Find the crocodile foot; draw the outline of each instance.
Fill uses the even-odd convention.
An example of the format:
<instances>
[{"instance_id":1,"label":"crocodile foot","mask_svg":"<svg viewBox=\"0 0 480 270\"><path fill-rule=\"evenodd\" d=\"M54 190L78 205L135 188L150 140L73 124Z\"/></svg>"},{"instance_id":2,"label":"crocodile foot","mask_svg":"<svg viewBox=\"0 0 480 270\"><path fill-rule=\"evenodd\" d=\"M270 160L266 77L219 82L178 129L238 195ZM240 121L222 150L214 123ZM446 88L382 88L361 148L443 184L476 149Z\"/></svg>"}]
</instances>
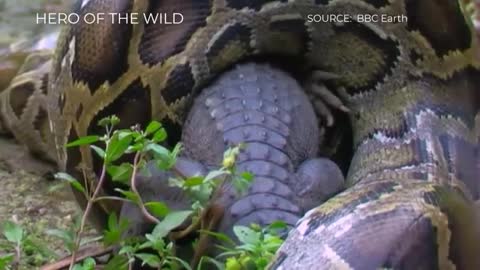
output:
<instances>
[{"instance_id":1,"label":"crocodile foot","mask_svg":"<svg viewBox=\"0 0 480 270\"><path fill-rule=\"evenodd\" d=\"M298 181L294 187L297 199L297 203L306 211L307 211L319 205L319 202L323 202L327 200L344 189L344 185L345 183L343 174L336 163L326 158L314 158L303 162L299 167L296 173Z\"/></svg>"},{"instance_id":2,"label":"crocodile foot","mask_svg":"<svg viewBox=\"0 0 480 270\"><path fill-rule=\"evenodd\" d=\"M334 119L333 114L330 108L338 109L344 112L349 112L350 110L343 104L342 100L338 97L328 88L327 88L323 82L328 80L339 79L339 76L335 74L319 70L314 70L304 84L304 89L309 95L310 99L313 104L315 111L320 118L325 120L326 126L331 127L334 123Z\"/></svg>"}]
</instances>

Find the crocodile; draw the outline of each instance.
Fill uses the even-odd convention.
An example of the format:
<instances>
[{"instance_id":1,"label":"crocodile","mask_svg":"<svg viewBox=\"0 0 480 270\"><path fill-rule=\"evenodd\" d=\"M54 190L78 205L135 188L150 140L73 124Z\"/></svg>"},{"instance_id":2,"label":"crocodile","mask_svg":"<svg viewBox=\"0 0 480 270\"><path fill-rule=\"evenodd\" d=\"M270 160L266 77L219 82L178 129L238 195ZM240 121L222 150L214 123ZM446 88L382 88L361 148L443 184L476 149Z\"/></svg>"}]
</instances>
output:
<instances>
[{"instance_id":1,"label":"crocodile","mask_svg":"<svg viewBox=\"0 0 480 270\"><path fill-rule=\"evenodd\" d=\"M177 171L186 176L206 175L210 168L218 167L222 163L223 155L227 148L245 143L236 160L236 172L249 172L254 176L253 181L244 194L234 188L231 177L226 179L220 187L220 193L209 202L209 222L215 223L209 229L223 233L238 242L233 232L233 227L239 225L247 226L257 224L263 227L277 221L285 222L288 230L292 228L301 216L308 210L321 203L343 189L343 176L341 171L331 159L317 157L318 153L320 136L317 119L312 105L296 80L283 71L265 64L248 63L239 65L232 70L224 73L209 86L196 98L183 127L182 142L185 150L175 166ZM175 209L189 209L191 201L180 188L168 187L168 178L174 175L170 172L157 170L150 168L151 177L141 176L137 179L141 197L146 201L164 201ZM132 221L126 236L144 235L153 227L146 218L142 218L142 211L132 203L124 205L120 216Z\"/></svg>"}]
</instances>

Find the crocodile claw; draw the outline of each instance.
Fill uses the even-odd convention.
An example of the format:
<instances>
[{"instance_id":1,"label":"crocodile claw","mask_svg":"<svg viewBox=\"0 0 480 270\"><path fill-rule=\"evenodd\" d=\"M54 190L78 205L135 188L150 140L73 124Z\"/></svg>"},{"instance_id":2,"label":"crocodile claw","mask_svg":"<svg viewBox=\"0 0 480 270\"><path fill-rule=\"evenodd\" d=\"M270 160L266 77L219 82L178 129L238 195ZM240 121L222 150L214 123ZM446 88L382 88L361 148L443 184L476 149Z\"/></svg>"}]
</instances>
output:
<instances>
[{"instance_id":1,"label":"crocodile claw","mask_svg":"<svg viewBox=\"0 0 480 270\"><path fill-rule=\"evenodd\" d=\"M327 126L332 126L334 122L334 118L331 108L337 109L348 113L350 110L343 104L342 100L329 89L325 85L322 81L337 79L341 77L333 73L328 72L320 70L314 70L305 83L304 87L306 91L309 95L311 99L317 114L318 115L325 120Z\"/></svg>"}]
</instances>

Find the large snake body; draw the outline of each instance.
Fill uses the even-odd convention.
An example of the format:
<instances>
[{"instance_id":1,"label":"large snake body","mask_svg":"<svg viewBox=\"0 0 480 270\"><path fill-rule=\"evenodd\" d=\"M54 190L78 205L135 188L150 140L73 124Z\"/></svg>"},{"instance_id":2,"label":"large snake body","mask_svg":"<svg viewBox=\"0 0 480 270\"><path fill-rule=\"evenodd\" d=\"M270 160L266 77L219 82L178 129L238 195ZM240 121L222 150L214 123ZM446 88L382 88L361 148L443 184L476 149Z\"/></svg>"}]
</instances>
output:
<instances>
[{"instance_id":1,"label":"large snake body","mask_svg":"<svg viewBox=\"0 0 480 270\"><path fill-rule=\"evenodd\" d=\"M479 183L478 131L475 127L475 116L479 110L479 64L473 61L475 41L469 24L457 2L450 0L280 0L273 1L223 0L158 1L93 0L79 2L75 10L80 14L91 12L148 13L181 11L185 19L182 24L167 26L141 23L136 25L102 23L89 25L80 23L65 28L56 51L47 94L48 114L55 141L59 167L73 173L80 164L89 179L94 180L100 166L87 147L67 152L64 146L68 140L98 132L95 121L114 112L123 120L124 128L136 123L146 124L151 119L161 120L171 126L182 123L187 108L198 91L217 75L240 61L258 58L288 63L297 57L293 69L319 69L337 74L338 78L328 84L349 109L353 128L355 153L347 178L351 187L305 217L287 240L271 268L293 269L304 258L303 267L346 269L373 269L381 266L404 268L419 264L424 269L480 269L479 258L474 253L478 237L473 216L473 200L478 199ZM306 19L313 14L345 14L354 20L348 23L315 23ZM407 22L359 21L358 15L373 14L388 16L407 15ZM113 211L111 206L96 207L99 213ZM338 100L327 97L331 104L338 105ZM325 108L317 104L321 114L325 112Z\"/></svg>"},{"instance_id":2,"label":"large snake body","mask_svg":"<svg viewBox=\"0 0 480 270\"><path fill-rule=\"evenodd\" d=\"M473 200L478 198L479 187L478 148L478 136L474 133L476 105L479 87L478 76L469 70L457 74L447 80L427 76L404 84L398 91L364 98L352 108L361 113L357 119L353 121L357 148L347 178L351 187L321 206L310 211L290 234L271 269L303 269L308 266L324 269L377 269L383 267L398 269L479 269L480 263L477 253L479 246L479 221Z\"/></svg>"}]
</instances>

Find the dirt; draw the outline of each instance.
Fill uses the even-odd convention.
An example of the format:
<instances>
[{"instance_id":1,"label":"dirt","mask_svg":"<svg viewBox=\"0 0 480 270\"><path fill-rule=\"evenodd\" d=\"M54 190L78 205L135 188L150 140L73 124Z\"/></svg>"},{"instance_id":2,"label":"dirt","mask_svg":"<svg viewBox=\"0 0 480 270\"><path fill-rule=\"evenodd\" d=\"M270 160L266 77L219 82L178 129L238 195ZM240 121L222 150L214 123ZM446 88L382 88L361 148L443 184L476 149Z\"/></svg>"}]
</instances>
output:
<instances>
[{"instance_id":1,"label":"dirt","mask_svg":"<svg viewBox=\"0 0 480 270\"><path fill-rule=\"evenodd\" d=\"M48 230L73 230L74 219L80 216L81 212L74 199L69 186L53 179L54 166L38 160L31 156L23 147L8 139L0 138L0 223L9 220L20 224L31 238L35 238L40 247L24 253L22 258L23 269L31 269L50 261L65 256L67 251L62 240L47 234ZM12 249L0 246L0 255L12 252ZM54 256L41 255L42 253L50 253ZM94 232L90 229L88 235L92 236Z\"/></svg>"}]
</instances>

